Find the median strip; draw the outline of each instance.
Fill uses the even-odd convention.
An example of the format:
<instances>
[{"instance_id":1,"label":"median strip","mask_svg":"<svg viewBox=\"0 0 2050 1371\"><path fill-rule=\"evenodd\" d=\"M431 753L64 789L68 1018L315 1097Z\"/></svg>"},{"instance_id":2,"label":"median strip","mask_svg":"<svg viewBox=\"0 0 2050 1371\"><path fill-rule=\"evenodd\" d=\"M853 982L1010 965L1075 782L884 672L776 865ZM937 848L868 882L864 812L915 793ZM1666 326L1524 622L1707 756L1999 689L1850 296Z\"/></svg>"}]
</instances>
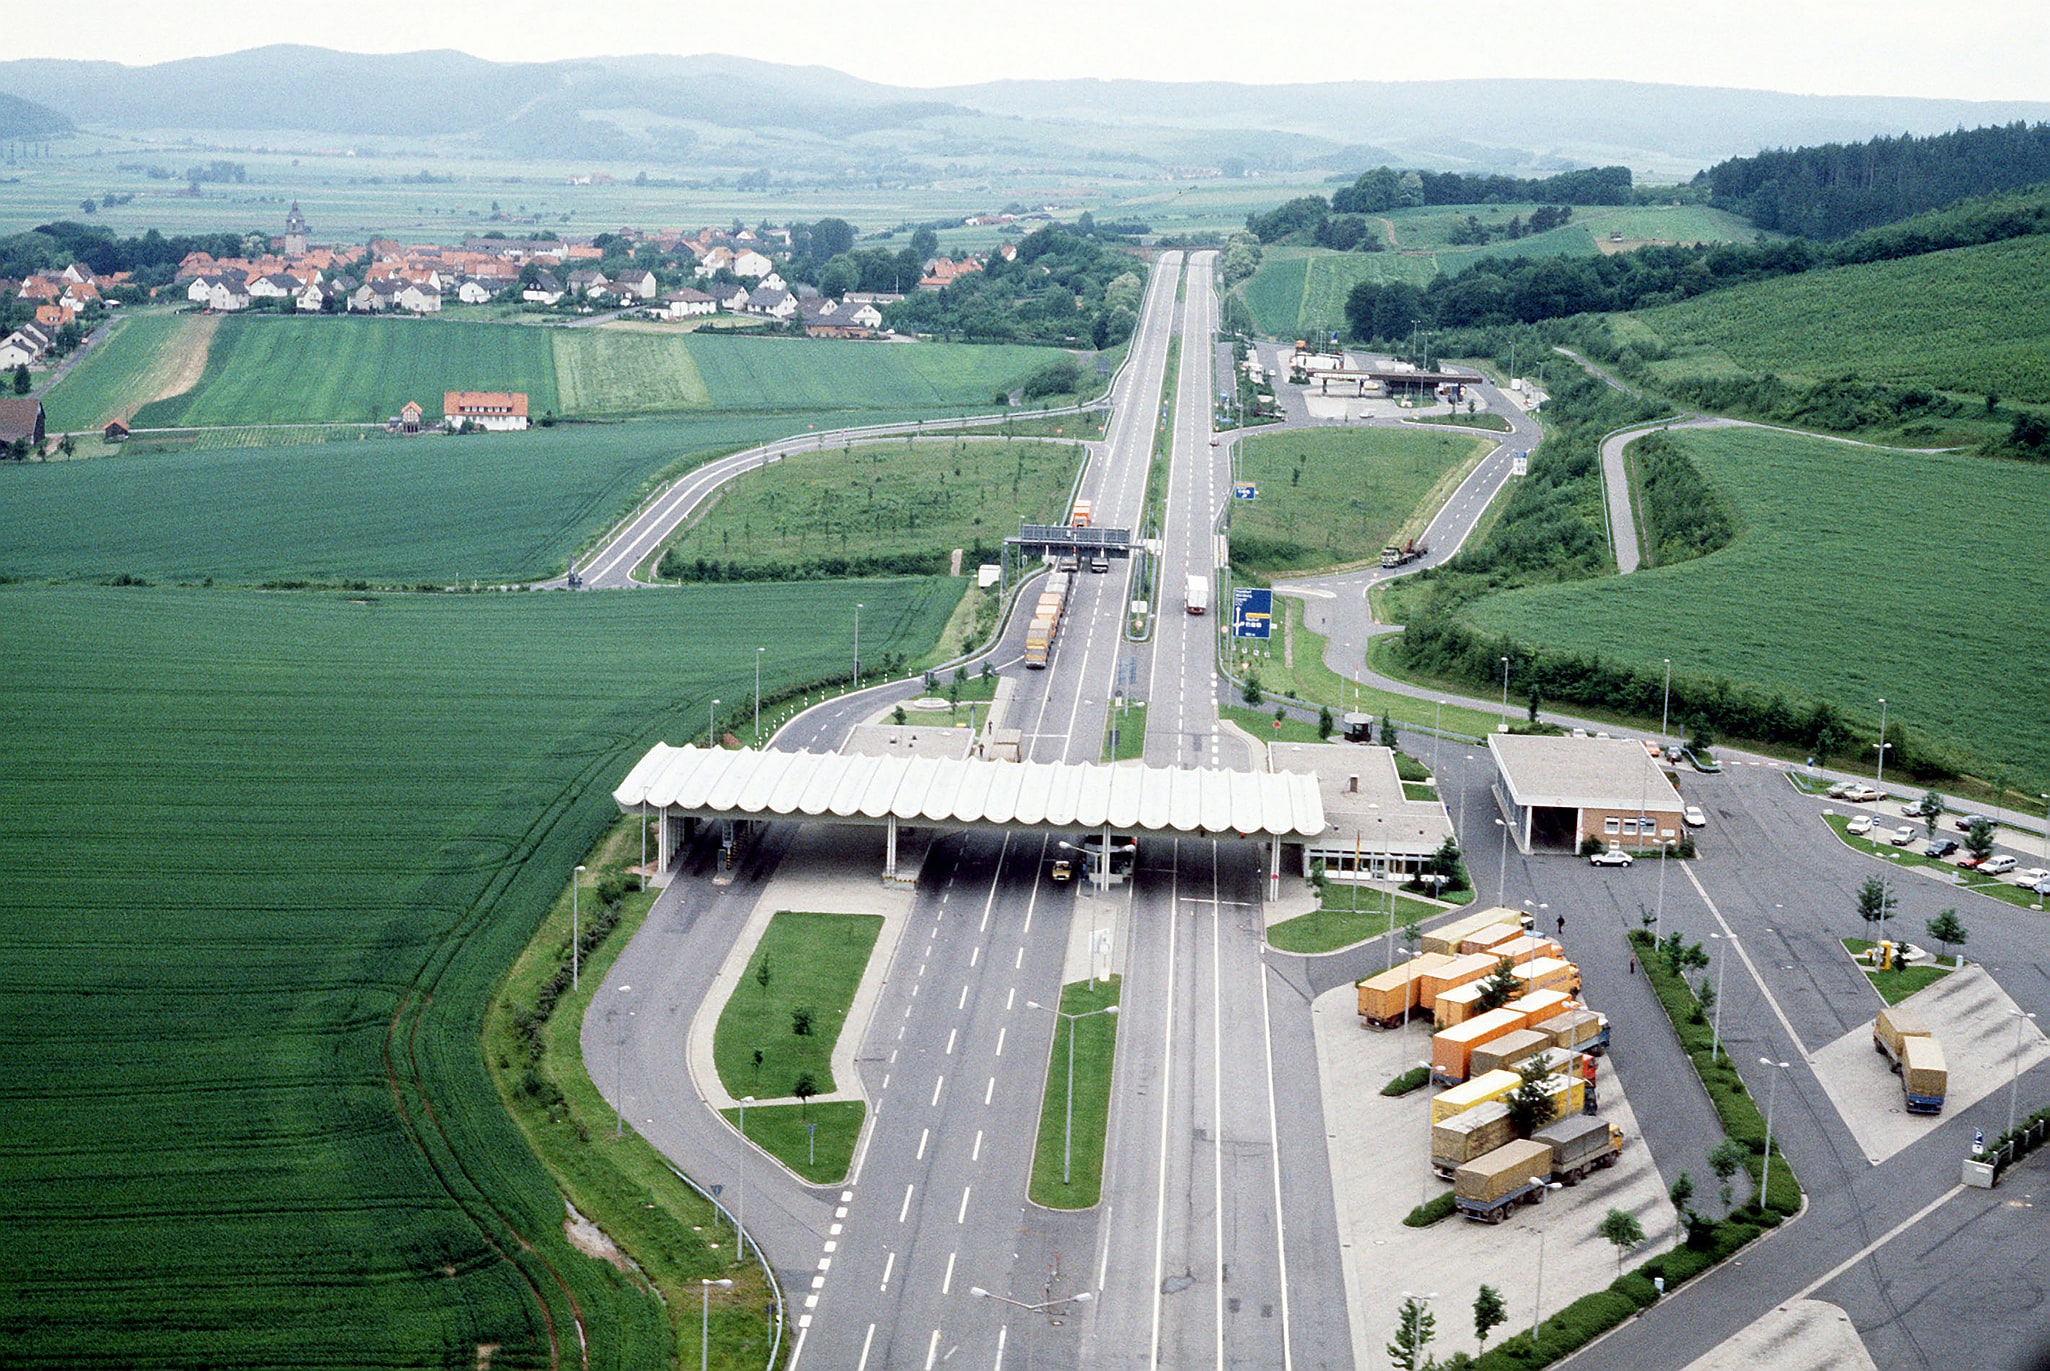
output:
<instances>
[{"instance_id":1,"label":"median strip","mask_svg":"<svg viewBox=\"0 0 2050 1371\"><path fill-rule=\"evenodd\" d=\"M1080 981L1063 987L1050 1056L1031 1174L1030 1197L1034 1203L1053 1209L1092 1208L1100 1199L1110 1091L1114 1059L1120 978L1115 975L1102 981Z\"/></svg>"}]
</instances>

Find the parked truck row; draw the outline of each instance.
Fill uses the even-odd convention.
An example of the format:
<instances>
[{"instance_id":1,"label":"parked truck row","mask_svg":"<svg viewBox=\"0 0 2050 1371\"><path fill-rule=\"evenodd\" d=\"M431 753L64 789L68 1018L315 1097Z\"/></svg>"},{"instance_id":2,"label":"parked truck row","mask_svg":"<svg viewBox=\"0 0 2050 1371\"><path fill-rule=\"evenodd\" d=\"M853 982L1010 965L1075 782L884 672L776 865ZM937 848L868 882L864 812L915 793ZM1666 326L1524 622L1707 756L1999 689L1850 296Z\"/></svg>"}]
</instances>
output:
<instances>
[{"instance_id":1,"label":"parked truck row","mask_svg":"<svg viewBox=\"0 0 2050 1371\"><path fill-rule=\"evenodd\" d=\"M1947 1091L1947 1064L1940 1045L1915 1010L1902 1006L1890 1006L1880 1011L1873 1023L1874 1049L1888 1059L1893 1071L1901 1076L1905 1107L1909 1113L1940 1114Z\"/></svg>"},{"instance_id":2,"label":"parked truck row","mask_svg":"<svg viewBox=\"0 0 2050 1371\"><path fill-rule=\"evenodd\" d=\"M1046 669L1064 615L1071 588L1073 572L1055 571L1049 575L1046 586L1041 590L1027 633L1025 649L1025 665L1029 668Z\"/></svg>"},{"instance_id":3,"label":"parked truck row","mask_svg":"<svg viewBox=\"0 0 2050 1371\"><path fill-rule=\"evenodd\" d=\"M1511 1140L1457 1167L1453 1174L1455 1207L1468 1219L1497 1224L1518 1204L1540 1202L1553 1182L1574 1186L1592 1171L1613 1166L1625 1141L1621 1131L1597 1116L1581 1115L1563 1118L1535 1131L1529 1139Z\"/></svg>"}]
</instances>

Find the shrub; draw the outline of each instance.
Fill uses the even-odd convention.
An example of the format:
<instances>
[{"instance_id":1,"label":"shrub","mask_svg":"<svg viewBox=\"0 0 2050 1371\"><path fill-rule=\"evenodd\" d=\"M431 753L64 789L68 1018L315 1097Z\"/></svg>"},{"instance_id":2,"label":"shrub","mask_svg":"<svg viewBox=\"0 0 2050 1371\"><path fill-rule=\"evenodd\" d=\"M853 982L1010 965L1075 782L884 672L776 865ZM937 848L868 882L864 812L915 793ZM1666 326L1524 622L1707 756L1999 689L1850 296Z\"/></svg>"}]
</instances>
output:
<instances>
[{"instance_id":1,"label":"shrub","mask_svg":"<svg viewBox=\"0 0 2050 1371\"><path fill-rule=\"evenodd\" d=\"M1425 1085L1429 1078L1429 1067L1417 1066L1394 1077L1380 1092L1384 1097L1399 1097L1405 1095Z\"/></svg>"},{"instance_id":2,"label":"shrub","mask_svg":"<svg viewBox=\"0 0 2050 1371\"><path fill-rule=\"evenodd\" d=\"M1419 1228L1428 1226L1450 1216L1455 1210L1455 1195L1449 1191L1413 1209L1403 1220L1405 1226Z\"/></svg>"}]
</instances>

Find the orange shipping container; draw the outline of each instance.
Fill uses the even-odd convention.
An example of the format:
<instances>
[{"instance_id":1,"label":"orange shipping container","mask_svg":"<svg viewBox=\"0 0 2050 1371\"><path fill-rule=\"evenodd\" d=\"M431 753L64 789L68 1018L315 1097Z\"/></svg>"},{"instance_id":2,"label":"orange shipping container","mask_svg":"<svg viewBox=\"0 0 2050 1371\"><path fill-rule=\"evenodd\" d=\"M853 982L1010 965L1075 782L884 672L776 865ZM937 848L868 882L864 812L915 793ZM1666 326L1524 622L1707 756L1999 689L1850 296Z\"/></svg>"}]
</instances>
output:
<instances>
[{"instance_id":1,"label":"orange shipping container","mask_svg":"<svg viewBox=\"0 0 2050 1371\"><path fill-rule=\"evenodd\" d=\"M1459 956L1424 974L1420 979L1420 1006L1428 1011L1434 1009L1436 996L1444 991L1479 979L1495 970L1496 961L1487 956L1486 955Z\"/></svg>"},{"instance_id":2,"label":"orange shipping container","mask_svg":"<svg viewBox=\"0 0 2050 1371\"><path fill-rule=\"evenodd\" d=\"M1573 1000L1563 991L1554 989L1532 990L1503 1006L1525 1016L1525 1027L1538 1028L1546 1021L1574 1007Z\"/></svg>"},{"instance_id":3,"label":"orange shipping container","mask_svg":"<svg viewBox=\"0 0 2050 1371\"><path fill-rule=\"evenodd\" d=\"M1460 954L1470 954L1489 951L1498 945L1524 936L1523 930L1515 923L1500 923L1487 927L1462 940L1459 947Z\"/></svg>"},{"instance_id":4,"label":"orange shipping container","mask_svg":"<svg viewBox=\"0 0 2050 1371\"><path fill-rule=\"evenodd\" d=\"M1461 942L1469 936L1495 924L1509 923L1527 927L1528 916L1519 911L1503 907L1496 907L1462 917L1425 934L1422 940L1422 947L1424 951L1457 954Z\"/></svg>"},{"instance_id":5,"label":"orange shipping container","mask_svg":"<svg viewBox=\"0 0 2050 1371\"><path fill-rule=\"evenodd\" d=\"M1432 1078L1448 1084L1457 1084L1468 1079L1472 1050L1523 1028L1522 1017L1505 1009L1497 1009L1478 1015L1455 1027L1433 1034Z\"/></svg>"},{"instance_id":6,"label":"orange shipping container","mask_svg":"<svg viewBox=\"0 0 2050 1371\"><path fill-rule=\"evenodd\" d=\"M1554 957L1542 957L1516 966L1515 975L1532 991L1550 989L1560 990L1570 995L1579 995L1581 988L1581 978L1578 967L1574 964Z\"/></svg>"},{"instance_id":7,"label":"orange shipping container","mask_svg":"<svg viewBox=\"0 0 2050 1371\"><path fill-rule=\"evenodd\" d=\"M1489 954L1498 958L1505 958L1520 963L1540 957L1558 958L1563 956L1563 950L1557 942L1548 938L1527 935L1497 943L1489 949Z\"/></svg>"},{"instance_id":8,"label":"orange shipping container","mask_svg":"<svg viewBox=\"0 0 2050 1371\"><path fill-rule=\"evenodd\" d=\"M1454 960L1445 954L1426 953L1394 968L1356 983L1358 995L1358 1013L1364 1018L1383 1023L1402 1018L1405 1008L1420 1010L1418 982L1423 975Z\"/></svg>"},{"instance_id":9,"label":"orange shipping container","mask_svg":"<svg viewBox=\"0 0 2050 1371\"><path fill-rule=\"evenodd\" d=\"M1456 1026L1475 1016L1479 999L1484 992L1485 980L1470 982L1441 993L1435 998L1433 1013L1435 1027L1440 1030Z\"/></svg>"}]
</instances>

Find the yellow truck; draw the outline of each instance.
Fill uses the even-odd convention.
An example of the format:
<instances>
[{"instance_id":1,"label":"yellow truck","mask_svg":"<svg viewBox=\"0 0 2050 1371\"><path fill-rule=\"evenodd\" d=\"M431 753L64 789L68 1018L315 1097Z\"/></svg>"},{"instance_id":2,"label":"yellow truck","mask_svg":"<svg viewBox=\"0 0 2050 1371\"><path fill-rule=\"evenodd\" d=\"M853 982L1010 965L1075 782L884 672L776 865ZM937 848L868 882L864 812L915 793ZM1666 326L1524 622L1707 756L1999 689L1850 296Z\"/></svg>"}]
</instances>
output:
<instances>
[{"instance_id":1,"label":"yellow truck","mask_svg":"<svg viewBox=\"0 0 2050 1371\"><path fill-rule=\"evenodd\" d=\"M1439 953L1425 953L1401 965L1357 982L1358 1014L1365 1024L1380 1027L1388 1027L1402 1022L1410 1012L1425 1009L1421 996L1421 978L1454 960L1451 956Z\"/></svg>"},{"instance_id":2,"label":"yellow truck","mask_svg":"<svg viewBox=\"0 0 2050 1371\"><path fill-rule=\"evenodd\" d=\"M1465 916L1425 933L1421 944L1423 951L1457 954L1463 941L1484 929L1503 923L1513 924L1527 930L1531 925L1531 917L1521 911L1503 907L1496 907Z\"/></svg>"},{"instance_id":3,"label":"yellow truck","mask_svg":"<svg viewBox=\"0 0 2050 1371\"><path fill-rule=\"evenodd\" d=\"M1446 1085L1455 1085L1465 1082L1473 1074L1471 1058L1475 1050L1509 1034L1523 1030L1524 1024L1522 1017L1507 1009L1495 1009L1475 1016L1456 1026L1433 1034L1432 1043L1431 1081Z\"/></svg>"},{"instance_id":4,"label":"yellow truck","mask_svg":"<svg viewBox=\"0 0 2050 1371\"><path fill-rule=\"evenodd\" d=\"M1890 1006L1881 1010L1873 1022L1874 1049L1887 1057L1893 1070L1901 1076L1906 1110L1917 1113L1940 1114L1947 1094L1947 1065L1940 1045L1915 1010L1902 1006Z\"/></svg>"},{"instance_id":5,"label":"yellow truck","mask_svg":"<svg viewBox=\"0 0 2050 1371\"><path fill-rule=\"evenodd\" d=\"M1454 1175L1455 1206L1465 1217L1486 1223L1499 1223L1517 1204L1541 1202L1551 1178L1554 1151L1548 1144L1532 1140L1514 1140L1457 1168Z\"/></svg>"},{"instance_id":6,"label":"yellow truck","mask_svg":"<svg viewBox=\"0 0 2050 1371\"><path fill-rule=\"evenodd\" d=\"M1459 1167L1513 1140L1514 1134L1506 1102L1493 1100L1463 1111L1432 1126L1431 1167L1442 1179L1451 1180Z\"/></svg>"}]
</instances>

